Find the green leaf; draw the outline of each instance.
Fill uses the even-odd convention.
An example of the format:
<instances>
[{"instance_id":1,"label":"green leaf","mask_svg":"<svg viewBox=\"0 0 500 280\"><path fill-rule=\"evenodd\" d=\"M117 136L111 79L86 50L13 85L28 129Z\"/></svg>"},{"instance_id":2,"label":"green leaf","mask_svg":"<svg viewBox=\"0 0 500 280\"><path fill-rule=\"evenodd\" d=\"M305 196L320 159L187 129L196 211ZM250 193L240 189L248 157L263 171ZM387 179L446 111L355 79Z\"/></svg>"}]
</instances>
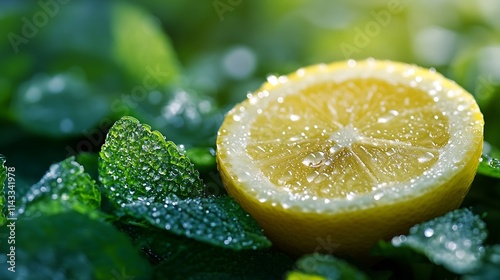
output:
<instances>
[{"instance_id":1,"label":"green leaf","mask_svg":"<svg viewBox=\"0 0 500 280\"><path fill-rule=\"evenodd\" d=\"M469 275L467 275L462 279L467 280L472 280L495 279L500 279L500 245L497 244L491 247L487 248L483 258L482 258L480 267L475 271Z\"/></svg>"},{"instance_id":2,"label":"green leaf","mask_svg":"<svg viewBox=\"0 0 500 280\"><path fill-rule=\"evenodd\" d=\"M0 279L10 279L14 276L18 279L129 279L150 279L151 269L147 261L140 256L130 242L127 236L110 225L90 218L86 215L71 211L50 216L42 216L31 219L19 219L15 224L15 274L7 270L7 255L12 250L6 241L0 242L0 251L5 254L0 254L0 261L3 265L0 269ZM2 227L2 234L7 234L7 228Z\"/></svg>"},{"instance_id":3,"label":"green leaf","mask_svg":"<svg viewBox=\"0 0 500 280\"><path fill-rule=\"evenodd\" d=\"M28 216L43 214L54 214L70 210L75 210L82 213L88 213L100 208L101 196L100 192L95 183L85 171L83 167L73 159L75 157L70 157L61 162L52 165L47 172L38 183L34 184L23 197L20 204L19 213Z\"/></svg>"},{"instance_id":4,"label":"green leaf","mask_svg":"<svg viewBox=\"0 0 500 280\"><path fill-rule=\"evenodd\" d=\"M492 157L488 155L483 154L481 158L481 159L477 172L482 175L496 178L500 178L500 160Z\"/></svg>"},{"instance_id":5,"label":"green leaf","mask_svg":"<svg viewBox=\"0 0 500 280\"><path fill-rule=\"evenodd\" d=\"M133 111L136 116L156 129L165 134L168 140L187 147L195 147L200 146L215 147L215 144L217 132L224 118L223 112L209 96L203 95L186 87L176 86L171 86L163 90L161 94L157 91L151 94L156 99L146 99L142 102L129 102L128 106L133 107Z\"/></svg>"},{"instance_id":6,"label":"green leaf","mask_svg":"<svg viewBox=\"0 0 500 280\"><path fill-rule=\"evenodd\" d=\"M201 247L208 246L196 241L185 237L179 236L153 226L146 221L142 222L127 216L114 223L116 227L129 235L134 245L151 263L156 265L165 261L171 257L181 254L185 251L196 250Z\"/></svg>"},{"instance_id":7,"label":"green leaf","mask_svg":"<svg viewBox=\"0 0 500 280\"><path fill-rule=\"evenodd\" d=\"M404 246L396 247L392 245L392 243L384 241L385 240L380 240L374 247L371 251L371 255L379 257L389 257L397 260L402 262L415 263L430 263L427 257L423 255L419 252L416 252L413 248Z\"/></svg>"},{"instance_id":8,"label":"green leaf","mask_svg":"<svg viewBox=\"0 0 500 280\"><path fill-rule=\"evenodd\" d=\"M393 271L404 270L406 275L412 275L413 279L452 279L456 276L441 266L437 266L430 261L426 256L421 253L416 251L412 248L403 246L399 247L395 247L389 242L383 241L379 241L372 251L372 255L379 257L389 257L391 262L390 267ZM393 278L384 278L388 280ZM397 267L401 267L398 270Z\"/></svg>"},{"instance_id":9,"label":"green leaf","mask_svg":"<svg viewBox=\"0 0 500 280\"><path fill-rule=\"evenodd\" d=\"M119 214L127 214L139 219L145 219L155 226L177 234L212 244L237 250L269 247L270 243L264 236L260 228L252 218L237 204L230 198L226 196L201 198L203 190L203 182L199 179L198 174L187 157L181 153L172 142L167 142L159 132L152 132L149 126L140 124L136 119L129 117L123 117L112 127L102 148L99 166L100 179L109 198L118 208Z\"/></svg>"},{"instance_id":10,"label":"green leaf","mask_svg":"<svg viewBox=\"0 0 500 280\"><path fill-rule=\"evenodd\" d=\"M445 215L412 227L410 231L409 235L402 235L394 237L391 242L394 247L408 247L428 257L430 261L437 265L441 265L450 271L458 274L462 274L470 272L477 268L480 264L480 260L484 253L483 243L487 236L486 225L479 216L475 215L468 209L458 209Z\"/></svg>"},{"instance_id":11,"label":"green leaf","mask_svg":"<svg viewBox=\"0 0 500 280\"><path fill-rule=\"evenodd\" d=\"M293 263L291 259L282 253L267 251L246 251L238 252L200 244L202 245L186 250L156 267L155 270L155 279L162 279L237 279L281 279L286 271L290 269Z\"/></svg>"},{"instance_id":12,"label":"green leaf","mask_svg":"<svg viewBox=\"0 0 500 280\"><path fill-rule=\"evenodd\" d=\"M1 186L0 193L0 226L5 224L7 220L5 213L6 201L5 192L4 187L5 189L5 184L4 184L7 177L7 168L5 165L6 160L4 156L0 153L0 188Z\"/></svg>"},{"instance_id":13,"label":"green leaf","mask_svg":"<svg viewBox=\"0 0 500 280\"><path fill-rule=\"evenodd\" d=\"M115 123L110 130L100 153L99 170L100 180L111 201L118 206L128 203L145 200L150 201L163 202L168 195L174 194L182 198L202 196L204 187L198 172L186 156L180 153L174 143L166 141L163 135L156 131L152 132L150 127L139 123L139 121L131 117L123 117Z\"/></svg>"},{"instance_id":14,"label":"green leaf","mask_svg":"<svg viewBox=\"0 0 500 280\"><path fill-rule=\"evenodd\" d=\"M167 84L177 81L179 78L179 62L168 38L155 18L135 5L121 2L114 2L112 9L112 22L111 22L113 38L115 43L113 53L117 62L138 85L146 90L158 89Z\"/></svg>"},{"instance_id":15,"label":"green leaf","mask_svg":"<svg viewBox=\"0 0 500 280\"><path fill-rule=\"evenodd\" d=\"M185 153L188 158L192 161L197 170L203 171L216 170L216 160L215 153L216 155L215 149L211 148L201 147L188 148Z\"/></svg>"},{"instance_id":16,"label":"green leaf","mask_svg":"<svg viewBox=\"0 0 500 280\"><path fill-rule=\"evenodd\" d=\"M368 277L361 271L347 262L330 255L326 255L315 253L314 254L306 255L297 260L296 265L296 269L287 275L287 279L321 279L322 276L325 279L360 279L358 280L368 279ZM305 274L311 277L304 277Z\"/></svg>"},{"instance_id":17,"label":"green leaf","mask_svg":"<svg viewBox=\"0 0 500 280\"><path fill-rule=\"evenodd\" d=\"M90 129L100 121L103 117L107 115L110 109L108 101L104 95L87 83L83 77L75 72L67 72L51 76L40 74L35 76L30 80L20 86L18 94L14 95L11 109L19 123L31 131L39 134L57 137L75 135L79 135L84 131Z\"/></svg>"},{"instance_id":18,"label":"green leaf","mask_svg":"<svg viewBox=\"0 0 500 280\"><path fill-rule=\"evenodd\" d=\"M219 196L221 197L191 198L183 200L174 197L166 199L164 203L158 203L143 201L139 201L125 205L122 209L128 214L139 219L145 219L158 228L165 229L172 233L224 248L229 248L234 250L255 249L267 248L271 245L270 241L264 236L261 229L252 217L247 213L229 196Z\"/></svg>"},{"instance_id":19,"label":"green leaf","mask_svg":"<svg viewBox=\"0 0 500 280\"><path fill-rule=\"evenodd\" d=\"M149 259L153 264L159 264L156 268L156 279L275 279L279 279L293 264L292 260L282 253L271 252L266 250L237 252L226 248L215 247L208 244L184 237L175 235L164 230L141 224L132 225L133 221L123 219L116 225L122 230L128 233L134 243Z\"/></svg>"},{"instance_id":20,"label":"green leaf","mask_svg":"<svg viewBox=\"0 0 500 280\"><path fill-rule=\"evenodd\" d=\"M97 180L98 180L98 166L99 154L95 153L82 152L76 155L76 161L83 166L86 172L90 175L92 179Z\"/></svg>"}]
</instances>

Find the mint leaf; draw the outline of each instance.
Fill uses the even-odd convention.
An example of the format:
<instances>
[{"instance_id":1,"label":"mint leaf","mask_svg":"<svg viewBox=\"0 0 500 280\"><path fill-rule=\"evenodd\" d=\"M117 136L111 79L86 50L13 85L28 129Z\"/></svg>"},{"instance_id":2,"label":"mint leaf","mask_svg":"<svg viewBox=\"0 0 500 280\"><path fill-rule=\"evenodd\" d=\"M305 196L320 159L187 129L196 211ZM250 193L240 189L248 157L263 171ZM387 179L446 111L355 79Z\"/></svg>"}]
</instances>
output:
<instances>
[{"instance_id":1,"label":"mint leaf","mask_svg":"<svg viewBox=\"0 0 500 280\"><path fill-rule=\"evenodd\" d=\"M181 200L175 197L167 198L164 203L140 201L125 205L123 209L126 213L136 218L145 219L155 226L173 233L213 245L236 250L268 248L272 243L264 236L261 229L251 216L247 213L229 196L223 196L219 197L192 198Z\"/></svg>"},{"instance_id":2,"label":"mint leaf","mask_svg":"<svg viewBox=\"0 0 500 280\"><path fill-rule=\"evenodd\" d=\"M324 279L350 279L363 280L369 278L361 271L347 262L330 255L326 255L315 253L314 254L306 255L297 260L296 265L296 269L287 275L287 279L302 279L298 276L319 276L315 278L310 279L322 279L319 277L324 277Z\"/></svg>"},{"instance_id":3,"label":"mint leaf","mask_svg":"<svg viewBox=\"0 0 500 280\"><path fill-rule=\"evenodd\" d=\"M157 264L161 263L186 251L194 250L207 245L185 237L179 236L153 226L146 222L140 222L132 218L121 218L119 221L115 222L115 226L122 231L128 234L133 244L152 264Z\"/></svg>"},{"instance_id":4,"label":"mint leaf","mask_svg":"<svg viewBox=\"0 0 500 280\"><path fill-rule=\"evenodd\" d=\"M83 167L75 161L74 157L70 157L63 161L52 165L47 172L38 183L34 184L23 197L20 204L19 213L24 215L53 214L63 212L72 209L82 213L90 212L100 207L101 197L100 192L95 183L85 171Z\"/></svg>"},{"instance_id":5,"label":"mint leaf","mask_svg":"<svg viewBox=\"0 0 500 280\"><path fill-rule=\"evenodd\" d=\"M5 180L7 177L7 168L5 165L6 160L4 156L0 153L0 188L1 186L0 193L0 225L4 225L7 220L7 219L5 215L6 200L4 186Z\"/></svg>"},{"instance_id":6,"label":"mint leaf","mask_svg":"<svg viewBox=\"0 0 500 280\"><path fill-rule=\"evenodd\" d=\"M197 171L186 156L182 154L172 142L167 142L159 132L152 132L149 126L141 124L135 119L130 117L122 117L111 129L100 154L99 171L100 179L109 198L118 208L117 213L129 215L139 220L144 219L156 227L167 230L172 233L215 245L236 250L264 248L270 246L270 242L265 237L256 222L237 204L230 198L226 196L216 197L201 197L204 186Z\"/></svg>"},{"instance_id":7,"label":"mint leaf","mask_svg":"<svg viewBox=\"0 0 500 280\"><path fill-rule=\"evenodd\" d=\"M393 246L391 242L387 242L381 239L374 247L371 251L371 255L379 257L389 257L397 260L401 262L416 263L426 263L431 264L426 256L422 255L420 252L416 252L412 247L403 246L397 247Z\"/></svg>"},{"instance_id":8,"label":"mint leaf","mask_svg":"<svg viewBox=\"0 0 500 280\"><path fill-rule=\"evenodd\" d=\"M479 268L471 274L467 275L462 279L467 280L471 280L494 279L500 279L500 246L498 244L491 247L487 248L483 258L481 260L481 264Z\"/></svg>"},{"instance_id":9,"label":"mint leaf","mask_svg":"<svg viewBox=\"0 0 500 280\"><path fill-rule=\"evenodd\" d=\"M226 279L282 279L283 275L290 269L293 263L289 257L281 253L266 251L249 251L237 252L210 246L202 245L185 251L180 254L155 267L155 279Z\"/></svg>"},{"instance_id":10,"label":"mint leaf","mask_svg":"<svg viewBox=\"0 0 500 280\"><path fill-rule=\"evenodd\" d=\"M98 162L99 156L97 153L93 153L81 152L76 157L76 161L83 166L86 172L90 175L92 179L97 180L98 180Z\"/></svg>"},{"instance_id":11,"label":"mint leaf","mask_svg":"<svg viewBox=\"0 0 500 280\"><path fill-rule=\"evenodd\" d=\"M80 74L76 72L64 72L51 76L40 73L40 75L34 75L32 79L21 84L16 94L12 96L12 111L17 121L27 129L33 132L43 135L48 135L54 137L62 137L70 135L80 135L82 132L90 129L109 113L109 103L107 97L91 84Z\"/></svg>"},{"instance_id":12,"label":"mint leaf","mask_svg":"<svg viewBox=\"0 0 500 280\"><path fill-rule=\"evenodd\" d=\"M158 98L158 102L151 102L146 99L142 102L136 102L127 105L132 108L133 115L138 117L142 120L161 132L171 141L179 145L181 144L187 147L215 147L217 132L221 125L224 118L224 111L220 109L214 99L192 89L187 86L177 85L172 85L164 89L162 94L155 93Z\"/></svg>"},{"instance_id":13,"label":"mint leaf","mask_svg":"<svg viewBox=\"0 0 500 280\"><path fill-rule=\"evenodd\" d=\"M178 148L171 142L165 140L164 136L157 131L152 131L148 125L141 124L133 117L123 117L115 123L110 130L100 153L99 170L99 177L104 189L112 202L119 206L141 200L161 202L170 194L175 194L181 198L198 197L203 194L203 183L199 177L199 174L187 157L179 152Z\"/></svg>"},{"instance_id":14,"label":"mint leaf","mask_svg":"<svg viewBox=\"0 0 500 280\"><path fill-rule=\"evenodd\" d=\"M198 147L193 147L195 148L190 148L185 151L186 156L190 159L193 163L197 170L204 171L216 170L216 152L214 148Z\"/></svg>"},{"instance_id":15,"label":"mint leaf","mask_svg":"<svg viewBox=\"0 0 500 280\"><path fill-rule=\"evenodd\" d=\"M114 47L111 53L121 67L128 75L140 89L149 90L161 90L166 84L174 82L179 79L180 65L175 52L168 37L155 17L140 7L129 3L117 2L113 2L111 17L111 25L114 42ZM140 100L145 99L141 96Z\"/></svg>"},{"instance_id":16,"label":"mint leaf","mask_svg":"<svg viewBox=\"0 0 500 280\"><path fill-rule=\"evenodd\" d=\"M15 274L7 270L7 255L11 250L10 245L5 241L0 242L0 264L0 279L12 279L13 275L17 279L132 279L150 279L151 269L147 261L140 256L130 242L127 236L110 225L90 218L86 215L71 211L50 216L41 216L30 219L17 219L15 226L16 237L15 242ZM9 234L5 226L0 231L4 235Z\"/></svg>"},{"instance_id":17,"label":"mint leaf","mask_svg":"<svg viewBox=\"0 0 500 280\"><path fill-rule=\"evenodd\" d=\"M500 178L500 160L492 157L488 155L483 154L480 161L477 172L482 175L496 178Z\"/></svg>"},{"instance_id":18,"label":"mint leaf","mask_svg":"<svg viewBox=\"0 0 500 280\"><path fill-rule=\"evenodd\" d=\"M283 274L290 269L293 263L291 259L283 254L264 250L239 252L224 248L216 247L191 239L173 234L157 228L141 224L132 225L130 220L123 219L116 225L122 230L129 234L135 246L141 250L156 267L155 279L272 279L281 279Z\"/></svg>"},{"instance_id":19,"label":"mint leaf","mask_svg":"<svg viewBox=\"0 0 500 280\"><path fill-rule=\"evenodd\" d=\"M475 215L468 209L458 209L445 215L412 227L408 235L402 235L394 237L391 242L394 247L408 247L428 257L430 261L437 265L441 265L450 271L459 274L468 273L478 268L480 264L480 260L484 254L484 250L483 243L487 236L486 225L479 216Z\"/></svg>"}]
</instances>

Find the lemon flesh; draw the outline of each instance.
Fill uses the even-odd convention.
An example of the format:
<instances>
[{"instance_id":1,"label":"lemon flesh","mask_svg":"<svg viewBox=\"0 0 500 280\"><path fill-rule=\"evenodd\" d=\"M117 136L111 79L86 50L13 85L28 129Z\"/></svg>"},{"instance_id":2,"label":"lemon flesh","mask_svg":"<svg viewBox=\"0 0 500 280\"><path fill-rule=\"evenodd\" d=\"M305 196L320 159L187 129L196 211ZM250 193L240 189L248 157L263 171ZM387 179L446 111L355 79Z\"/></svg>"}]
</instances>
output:
<instances>
[{"instance_id":1,"label":"lemon flesh","mask_svg":"<svg viewBox=\"0 0 500 280\"><path fill-rule=\"evenodd\" d=\"M307 67L287 76L274 78L228 113L220 130L217 141L217 160L223 181L228 191L261 225L270 239L285 251L296 255L318 251L356 256L365 254L376 241L405 231L412 225L452 210L460 205L475 174L481 153L484 121L478 107L472 96L456 84L433 71L397 62L368 60L356 62L351 61Z\"/></svg>"}]
</instances>

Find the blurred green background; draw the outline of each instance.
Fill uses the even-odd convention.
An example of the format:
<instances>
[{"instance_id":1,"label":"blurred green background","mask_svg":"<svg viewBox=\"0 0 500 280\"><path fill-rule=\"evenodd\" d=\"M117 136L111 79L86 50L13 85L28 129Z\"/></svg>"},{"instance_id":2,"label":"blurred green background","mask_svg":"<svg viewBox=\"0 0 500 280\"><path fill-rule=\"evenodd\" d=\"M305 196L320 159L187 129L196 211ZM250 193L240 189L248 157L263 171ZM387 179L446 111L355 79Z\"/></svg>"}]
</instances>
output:
<instances>
[{"instance_id":1,"label":"blurred green background","mask_svg":"<svg viewBox=\"0 0 500 280\"><path fill-rule=\"evenodd\" d=\"M142 1L57 0L25 1L1 0L0 9L0 153L7 155L9 165L17 167L17 183L19 187L32 184L39 180L50 164L80 152L98 152L108 129L115 120L124 115L131 115L159 130L169 139L186 147L214 147L217 130L226 111L263 83L269 74L284 74L310 64L348 59L376 58L398 60L436 69L474 94L485 116L485 138L493 146L500 147L499 115L496 109L500 103L500 2L495 0L436 0L411 1L383 0L371 1L239 0L175 1L146 0Z\"/></svg>"}]
</instances>

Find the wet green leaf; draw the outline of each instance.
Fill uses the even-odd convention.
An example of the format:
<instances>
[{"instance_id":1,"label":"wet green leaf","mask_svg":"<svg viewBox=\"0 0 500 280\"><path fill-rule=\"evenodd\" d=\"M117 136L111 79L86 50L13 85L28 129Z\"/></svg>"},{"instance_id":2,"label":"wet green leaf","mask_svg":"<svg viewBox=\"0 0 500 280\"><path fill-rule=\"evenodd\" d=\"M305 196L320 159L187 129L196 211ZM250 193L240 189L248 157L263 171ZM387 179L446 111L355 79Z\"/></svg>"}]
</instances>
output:
<instances>
[{"instance_id":1,"label":"wet green leaf","mask_svg":"<svg viewBox=\"0 0 500 280\"><path fill-rule=\"evenodd\" d=\"M441 265L450 271L459 274L468 273L478 268L485 249L483 243L487 236L486 225L479 216L475 215L468 209L458 209L445 215L412 227L408 235L402 235L394 237L391 242L394 247L405 247L410 248L428 257L430 261L437 265Z\"/></svg>"},{"instance_id":2,"label":"wet green leaf","mask_svg":"<svg viewBox=\"0 0 500 280\"><path fill-rule=\"evenodd\" d=\"M145 219L155 226L173 233L179 235L217 246L237 250L266 248L271 245L270 241L264 236L262 230L251 216L247 213L229 196L222 196L220 197L192 198L181 200L175 197L167 198L164 203L159 203L144 201L139 201L125 205L122 209L128 214L139 219Z\"/></svg>"},{"instance_id":3,"label":"wet green leaf","mask_svg":"<svg viewBox=\"0 0 500 280\"><path fill-rule=\"evenodd\" d=\"M157 131L151 131L150 127L142 124L132 117L124 117L115 123L110 130L100 153L99 170L100 180L110 200L119 206L123 204L146 200L151 201L162 202L169 194L174 194L182 198L202 196L203 192L203 183L199 178L199 174L187 157L179 152L174 143L165 140L164 136Z\"/></svg>"},{"instance_id":4,"label":"wet green leaf","mask_svg":"<svg viewBox=\"0 0 500 280\"><path fill-rule=\"evenodd\" d=\"M151 269L146 260L142 258L131 244L127 236L110 225L90 218L86 215L71 211L50 216L42 216L31 219L18 219L15 225L16 238L15 243L15 274L7 270L7 255L11 250L7 242L0 242L0 261L2 265L0 272L0 279L101 279L105 280L114 279L150 279ZM7 228L2 227L1 234L7 234Z\"/></svg>"},{"instance_id":5,"label":"wet green leaf","mask_svg":"<svg viewBox=\"0 0 500 280\"><path fill-rule=\"evenodd\" d=\"M477 173L482 175L496 178L500 178L500 160L496 158L494 158L488 155L483 154L479 165Z\"/></svg>"},{"instance_id":6,"label":"wet green leaf","mask_svg":"<svg viewBox=\"0 0 500 280\"><path fill-rule=\"evenodd\" d=\"M74 160L73 156L63 161L52 165L48 171L38 183L34 184L22 198L19 208L19 213L28 216L38 215L43 214L48 215L73 210L83 213L88 213L100 208L101 194L95 183L85 171L83 167Z\"/></svg>"},{"instance_id":7,"label":"wet green leaf","mask_svg":"<svg viewBox=\"0 0 500 280\"><path fill-rule=\"evenodd\" d=\"M216 135L224 117L224 112L217 107L213 99L187 88L176 86L172 86L160 91L151 92L149 98L145 99L141 102L129 102L128 106L131 107L134 114L139 118L164 134L170 140L179 145L183 145L187 147L215 147Z\"/></svg>"},{"instance_id":8,"label":"wet green leaf","mask_svg":"<svg viewBox=\"0 0 500 280\"><path fill-rule=\"evenodd\" d=\"M481 264L479 268L475 271L469 275L467 275L462 279L467 280L472 280L495 279L500 279L500 245L497 244L491 247L487 248L483 258L481 260Z\"/></svg>"},{"instance_id":9,"label":"wet green leaf","mask_svg":"<svg viewBox=\"0 0 500 280\"><path fill-rule=\"evenodd\" d=\"M296 265L296 269L287 275L287 279L327 279L331 280L342 279L357 279L361 280L369 278L361 271L347 262L330 255L325 255L316 253L314 254L306 255L297 260ZM299 278L299 275L303 277L306 275L311 277Z\"/></svg>"},{"instance_id":10,"label":"wet green leaf","mask_svg":"<svg viewBox=\"0 0 500 280\"><path fill-rule=\"evenodd\" d=\"M81 77L77 74L68 72L50 76L42 74L37 75L20 86L19 91L14 97L11 109L19 123L31 131L39 134L57 137L80 134L82 131L90 129L99 122L99 120L108 114L109 106L107 99Z\"/></svg>"}]
</instances>

